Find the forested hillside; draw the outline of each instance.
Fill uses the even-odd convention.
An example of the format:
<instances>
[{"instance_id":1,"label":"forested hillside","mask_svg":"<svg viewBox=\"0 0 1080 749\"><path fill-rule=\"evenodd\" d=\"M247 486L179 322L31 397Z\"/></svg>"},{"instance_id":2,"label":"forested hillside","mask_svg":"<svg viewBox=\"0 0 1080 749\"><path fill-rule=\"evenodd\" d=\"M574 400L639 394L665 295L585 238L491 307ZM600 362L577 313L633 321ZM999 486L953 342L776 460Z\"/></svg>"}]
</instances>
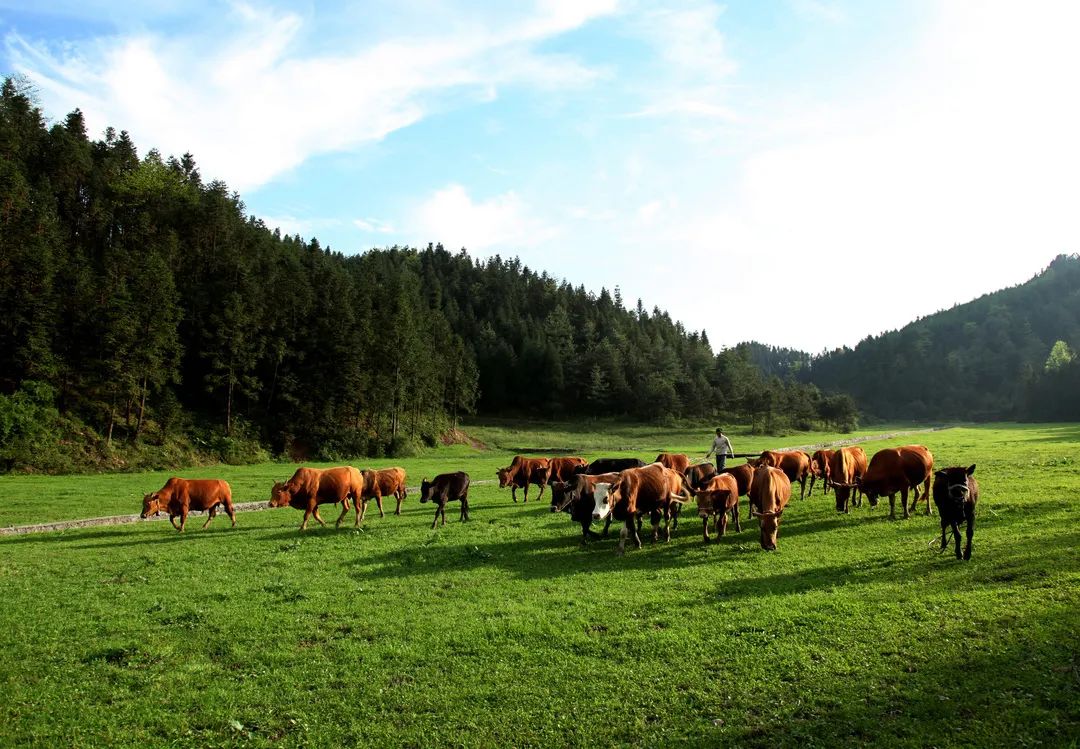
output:
<instances>
[{"instance_id":1,"label":"forested hillside","mask_svg":"<svg viewBox=\"0 0 1080 749\"><path fill-rule=\"evenodd\" d=\"M499 256L483 261L433 245L423 250L392 248L347 256L311 241L269 230L221 181L204 182L192 155L167 159L153 149L140 156L127 133L108 130L102 140L91 140L78 110L50 127L30 96L9 78L0 94L0 467L35 466L56 469L90 464L128 445L166 446L178 435L214 455L237 461L264 458L266 450L331 458L402 451L410 443L433 442L464 413L527 414L545 417L626 416L637 418L708 417L744 419L764 429L817 424L852 427L856 417L850 397L822 395L814 386L762 376L742 347L714 355L703 333L688 332L661 310L626 309L617 291L576 288Z\"/></svg>"},{"instance_id":2,"label":"forested hillside","mask_svg":"<svg viewBox=\"0 0 1080 749\"><path fill-rule=\"evenodd\" d=\"M837 389L854 395L860 409L885 419L980 420L1014 419L1031 420L1080 420L1080 363L1074 355L1080 345L1080 256L1060 255L1039 275L1021 285L992 293L912 323L897 331L868 338L853 349L843 348L810 360L808 367L802 358L773 350L778 374L792 374L823 389Z\"/></svg>"}]
</instances>

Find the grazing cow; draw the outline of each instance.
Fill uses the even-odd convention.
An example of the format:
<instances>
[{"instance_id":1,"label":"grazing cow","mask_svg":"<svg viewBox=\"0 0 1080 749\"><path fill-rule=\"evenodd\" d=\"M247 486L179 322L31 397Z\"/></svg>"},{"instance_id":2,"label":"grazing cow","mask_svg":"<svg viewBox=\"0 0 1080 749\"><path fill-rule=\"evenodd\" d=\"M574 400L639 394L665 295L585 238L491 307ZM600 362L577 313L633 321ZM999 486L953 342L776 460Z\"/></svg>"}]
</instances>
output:
<instances>
[{"instance_id":1,"label":"grazing cow","mask_svg":"<svg viewBox=\"0 0 1080 749\"><path fill-rule=\"evenodd\" d=\"M624 554L626 537L632 537L637 548L642 546L636 523L638 518L648 514L653 527L653 541L658 540L658 524L662 517L665 522L665 540L670 540L671 524L674 508L689 500L690 494L683 475L658 463L621 472L618 482L611 485L611 489L601 509L599 497L593 519L599 519L601 512L608 511L618 520L625 520L625 527L621 532L617 554Z\"/></svg>"},{"instance_id":2,"label":"grazing cow","mask_svg":"<svg viewBox=\"0 0 1080 749\"><path fill-rule=\"evenodd\" d=\"M942 553L948 546L946 529L951 527L955 543L956 558L961 560L959 523L961 519L966 519L966 543L962 558L969 561L971 554L971 545L974 531L975 511L979 493L978 481L973 477L976 465L966 467L952 467L939 470L934 474L933 493L934 502L938 509L942 529L941 548Z\"/></svg>"},{"instance_id":3,"label":"grazing cow","mask_svg":"<svg viewBox=\"0 0 1080 749\"><path fill-rule=\"evenodd\" d=\"M736 532L741 532L738 499L739 495L737 481L731 473L722 473L713 476L696 494L698 514L702 520L704 541L709 542L708 523L711 515L716 517L716 526L719 536L725 536L728 523L728 512L732 513Z\"/></svg>"},{"instance_id":4,"label":"grazing cow","mask_svg":"<svg viewBox=\"0 0 1080 749\"><path fill-rule=\"evenodd\" d=\"M805 498L806 482L810 474L810 458L804 451L773 451L767 450L762 452L754 465L759 466L767 466L779 468L783 471L791 483L799 482L801 486L800 500Z\"/></svg>"},{"instance_id":5,"label":"grazing cow","mask_svg":"<svg viewBox=\"0 0 1080 749\"><path fill-rule=\"evenodd\" d=\"M382 502L383 496L394 496L396 500L396 506L395 515L400 515L402 502L407 497L406 480L406 471L398 466L384 469L362 471L364 478L364 488L359 520L362 522L366 514L366 507L369 500L374 498L380 513L380 518L384 517Z\"/></svg>"},{"instance_id":6,"label":"grazing cow","mask_svg":"<svg viewBox=\"0 0 1080 749\"><path fill-rule=\"evenodd\" d=\"M791 484L786 474L780 469L768 466L760 466L755 469L751 490L751 503L752 513L759 515L760 543L762 548L770 551L776 549L779 523L784 510L790 498Z\"/></svg>"},{"instance_id":7,"label":"grazing cow","mask_svg":"<svg viewBox=\"0 0 1080 749\"><path fill-rule=\"evenodd\" d=\"M589 463L583 473L590 475L597 475L606 473L617 472L631 468L637 468L642 467L646 464L641 460L636 458L599 458Z\"/></svg>"},{"instance_id":8,"label":"grazing cow","mask_svg":"<svg viewBox=\"0 0 1080 749\"><path fill-rule=\"evenodd\" d=\"M824 494L828 494L829 484L829 470L831 457L835 451L831 450L823 449L814 452L811 457L810 468L810 486L806 496L812 495L812 491L816 480L820 479L822 483L822 490Z\"/></svg>"},{"instance_id":9,"label":"grazing cow","mask_svg":"<svg viewBox=\"0 0 1080 749\"><path fill-rule=\"evenodd\" d=\"M588 463L585 459L578 457L558 457L549 459L549 474L548 479L549 483L556 481L568 481L572 480L573 476L587 469Z\"/></svg>"},{"instance_id":10,"label":"grazing cow","mask_svg":"<svg viewBox=\"0 0 1080 749\"><path fill-rule=\"evenodd\" d=\"M549 472L549 460L545 458L528 458L518 455L513 460L509 467L497 470L500 489L510 487L512 491L512 499L516 504L516 488L524 488L524 502L527 502L528 486L533 483L541 488L538 498L542 496L548 482Z\"/></svg>"},{"instance_id":11,"label":"grazing cow","mask_svg":"<svg viewBox=\"0 0 1080 749\"><path fill-rule=\"evenodd\" d=\"M717 475L716 467L712 463L707 462L688 466L683 473L692 489L697 490L703 488L713 476Z\"/></svg>"},{"instance_id":12,"label":"grazing cow","mask_svg":"<svg viewBox=\"0 0 1080 749\"><path fill-rule=\"evenodd\" d=\"M689 465L689 458L686 454L666 453L660 453L654 461L664 466L680 473L683 473Z\"/></svg>"},{"instance_id":13,"label":"grazing cow","mask_svg":"<svg viewBox=\"0 0 1080 749\"><path fill-rule=\"evenodd\" d=\"M422 480L420 503L426 503L430 501L437 504L432 526L433 530L441 515L443 526L446 522L445 507L448 501L460 501L460 518L461 522L468 521L468 492L471 479L467 473L458 471L453 473L439 474L432 481Z\"/></svg>"},{"instance_id":14,"label":"grazing cow","mask_svg":"<svg viewBox=\"0 0 1080 749\"><path fill-rule=\"evenodd\" d=\"M269 507L282 507L287 505L305 512L300 531L306 529L309 518L313 516L322 526L326 525L317 511L320 504L342 504L343 509L335 524L338 528L349 510L349 499L353 500L356 510L356 527L360 524L364 487L364 475L357 469L350 466L322 469L300 467L286 483L274 483Z\"/></svg>"},{"instance_id":15,"label":"grazing cow","mask_svg":"<svg viewBox=\"0 0 1080 749\"><path fill-rule=\"evenodd\" d=\"M855 492L859 491L858 482L867 469L867 460L865 452L861 447L843 447L836 451L831 458L829 470L829 483L835 491L836 512L849 512L849 502L861 506L861 492L856 502Z\"/></svg>"},{"instance_id":16,"label":"grazing cow","mask_svg":"<svg viewBox=\"0 0 1080 749\"><path fill-rule=\"evenodd\" d=\"M235 514L232 503L230 485L223 480L211 479L197 479L193 480L171 477L159 491L144 495L141 517L145 519L162 511L168 512L171 524L179 531L183 533L189 511L209 511L209 515L202 528L205 529L216 516L218 506L221 505L232 521L232 528L236 525ZM175 516L180 516L181 520L179 527L175 521Z\"/></svg>"},{"instance_id":17,"label":"grazing cow","mask_svg":"<svg viewBox=\"0 0 1080 749\"><path fill-rule=\"evenodd\" d=\"M919 485L924 484L924 496L929 514L930 510L929 501L930 479L933 472L933 456L926 447L919 445L911 445L902 447L881 449L872 457L864 475L856 481L872 507L876 507L879 497L888 495L890 503L890 518L895 520L895 494L900 493L904 520L909 518L907 498L909 488L914 489L912 513L919 498Z\"/></svg>"},{"instance_id":18,"label":"grazing cow","mask_svg":"<svg viewBox=\"0 0 1080 749\"><path fill-rule=\"evenodd\" d=\"M606 499L611 483L618 481L620 473L613 472L594 476L582 474L569 482L552 483L552 512L568 511L572 521L580 523L583 536L583 544L587 544L589 540L599 538L599 534L590 530L594 517L594 510L598 502L606 503ZM603 535L607 535L611 520L610 512L606 518Z\"/></svg>"}]
</instances>

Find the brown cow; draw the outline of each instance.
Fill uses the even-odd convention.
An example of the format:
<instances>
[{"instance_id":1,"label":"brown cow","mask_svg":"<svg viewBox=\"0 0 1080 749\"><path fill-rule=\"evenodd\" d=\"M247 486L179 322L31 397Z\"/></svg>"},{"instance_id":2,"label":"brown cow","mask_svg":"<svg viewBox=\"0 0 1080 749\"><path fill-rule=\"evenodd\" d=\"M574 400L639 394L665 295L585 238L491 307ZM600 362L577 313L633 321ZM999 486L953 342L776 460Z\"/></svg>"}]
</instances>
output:
<instances>
[{"instance_id":1,"label":"brown cow","mask_svg":"<svg viewBox=\"0 0 1080 749\"><path fill-rule=\"evenodd\" d=\"M707 484L696 492L698 514L703 522L703 534L705 543L709 541L708 524L710 516L715 516L719 536L725 536L727 528L729 511L733 514L736 532L741 532L738 501L739 494L737 481L731 473L724 473L713 476Z\"/></svg>"},{"instance_id":2,"label":"brown cow","mask_svg":"<svg viewBox=\"0 0 1080 749\"><path fill-rule=\"evenodd\" d=\"M849 501L857 506L861 506L861 491L858 495L857 502L853 495L858 490L858 481L866 471L867 465L867 458L864 450L857 446L852 447L843 447L836 451L831 458L829 470L829 483L835 491L836 512L849 512Z\"/></svg>"},{"instance_id":3,"label":"brown cow","mask_svg":"<svg viewBox=\"0 0 1080 749\"><path fill-rule=\"evenodd\" d=\"M761 547L766 550L776 550L779 523L784 510L790 498L791 485L785 473L780 469L768 466L759 466L755 470L751 491L751 503L752 511L759 516L760 540Z\"/></svg>"},{"instance_id":4,"label":"brown cow","mask_svg":"<svg viewBox=\"0 0 1080 749\"><path fill-rule=\"evenodd\" d=\"M879 496L888 496L890 503L890 518L895 520L895 494L900 492L904 520L909 518L908 503L908 489L914 488L913 513L919 498L919 485L923 483L923 497L927 504L927 514L931 514L929 493L931 477L933 473L933 456L925 446L909 445L896 448L884 448L875 453L864 475L856 481L872 507L876 507Z\"/></svg>"},{"instance_id":5,"label":"brown cow","mask_svg":"<svg viewBox=\"0 0 1080 749\"><path fill-rule=\"evenodd\" d=\"M658 523L662 517L665 522L665 540L670 540L671 520L676 507L689 500L690 494L683 474L656 463L637 469L630 469L622 472L617 483L612 484L605 506L617 520L625 520L625 526L620 533L620 541L617 554L624 554L626 537L632 537L637 548L642 546L636 523L638 516L648 514L653 527L653 541L658 540ZM599 518L598 513L594 511L594 518Z\"/></svg>"},{"instance_id":6,"label":"brown cow","mask_svg":"<svg viewBox=\"0 0 1080 749\"><path fill-rule=\"evenodd\" d=\"M286 483L274 483L269 507L291 506L305 511L300 531L306 528L309 518L313 515L318 522L325 527L325 523L318 512L318 505L330 503L343 505L342 512L335 525L339 527L349 509L349 499L353 499L356 509L356 526L360 524L365 480L360 470L350 466L322 469L300 467Z\"/></svg>"},{"instance_id":7,"label":"brown cow","mask_svg":"<svg viewBox=\"0 0 1080 749\"><path fill-rule=\"evenodd\" d=\"M496 471L499 482L499 488L511 487L512 493L512 499L516 504L516 488L524 488L524 502L527 502L528 486L533 483L541 488L538 498L542 496L548 481L550 468L548 458L527 458L519 455L514 457L510 466Z\"/></svg>"},{"instance_id":8,"label":"brown cow","mask_svg":"<svg viewBox=\"0 0 1080 749\"><path fill-rule=\"evenodd\" d=\"M405 469L398 467L362 471L364 479L364 489L361 497L362 501L359 520L362 522L366 513L367 502L374 497L380 513L380 518L384 517L382 502L382 496L394 496L396 500L396 506L395 515L401 515L401 505L407 495Z\"/></svg>"},{"instance_id":9,"label":"brown cow","mask_svg":"<svg viewBox=\"0 0 1080 749\"><path fill-rule=\"evenodd\" d=\"M205 529L216 516L218 506L221 505L232 521L232 528L236 525L235 514L232 503L230 486L226 481L214 479L186 479L171 477L159 491L144 495L141 517L145 519L162 511L168 512L171 524L179 531L183 533L189 511L209 511L209 515L202 528ZM176 525L175 518L178 514L181 519L180 526Z\"/></svg>"},{"instance_id":10,"label":"brown cow","mask_svg":"<svg viewBox=\"0 0 1080 749\"><path fill-rule=\"evenodd\" d=\"M697 490L703 488L717 473L716 467L711 462L706 462L688 466L683 473L692 489Z\"/></svg>"},{"instance_id":11,"label":"brown cow","mask_svg":"<svg viewBox=\"0 0 1080 749\"><path fill-rule=\"evenodd\" d=\"M810 457L805 452L796 450L792 451L773 451L767 450L762 452L760 456L755 463L756 466L767 466L779 468L783 471L791 483L799 482L801 486L800 500L805 498L806 481L810 474Z\"/></svg>"},{"instance_id":12,"label":"brown cow","mask_svg":"<svg viewBox=\"0 0 1080 749\"><path fill-rule=\"evenodd\" d=\"M663 452L658 455L654 462L659 463L665 467L676 471L683 474L689 465L689 457L685 454L669 453Z\"/></svg>"},{"instance_id":13,"label":"brown cow","mask_svg":"<svg viewBox=\"0 0 1080 749\"><path fill-rule=\"evenodd\" d=\"M835 451L831 450L823 449L814 452L811 457L810 470L810 486L806 496L812 495L812 491L816 480L820 479L822 483L822 490L824 494L828 493L829 485L830 465L831 457Z\"/></svg>"},{"instance_id":14,"label":"brown cow","mask_svg":"<svg viewBox=\"0 0 1080 749\"><path fill-rule=\"evenodd\" d=\"M549 459L549 471L548 482L561 481L572 481L574 476L578 473L584 472L588 465L588 461L579 457L557 457Z\"/></svg>"}]
</instances>

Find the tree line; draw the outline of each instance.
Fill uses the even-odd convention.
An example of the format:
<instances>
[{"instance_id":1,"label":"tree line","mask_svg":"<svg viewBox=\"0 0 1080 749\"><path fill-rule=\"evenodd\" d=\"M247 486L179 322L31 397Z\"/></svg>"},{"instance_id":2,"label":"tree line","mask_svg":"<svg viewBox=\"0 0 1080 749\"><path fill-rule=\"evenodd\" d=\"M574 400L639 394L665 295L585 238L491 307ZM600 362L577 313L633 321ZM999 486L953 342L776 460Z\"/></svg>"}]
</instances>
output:
<instances>
[{"instance_id":1,"label":"tree line","mask_svg":"<svg viewBox=\"0 0 1080 749\"><path fill-rule=\"evenodd\" d=\"M866 338L853 348L844 347L818 356L753 344L751 358L773 374L852 394L860 410L876 418L945 421L963 420L986 421L1000 420L1057 421L1080 420L1080 363L1075 354L1080 344L1080 257L1073 255L1058 255L1047 268L1026 283L989 294L916 321L898 330Z\"/></svg>"},{"instance_id":2,"label":"tree line","mask_svg":"<svg viewBox=\"0 0 1080 749\"><path fill-rule=\"evenodd\" d=\"M90 140L81 111L49 125L25 87L9 77L0 90L0 307L0 467L41 464L59 442L70 453L164 444L178 434L241 461L247 448L331 458L399 451L411 443L433 443L465 414L525 414L544 417L625 416L642 419L693 417L744 419L765 430L827 422L850 428L857 417L852 401L790 378L765 377L741 347L714 354L704 333L686 330L659 309L626 308L617 289L593 293L500 257L481 260L435 245L420 249L395 247L349 256L265 226L222 181L204 182L192 154L165 158L153 148L140 157L128 133L108 129L100 140Z\"/></svg>"}]
</instances>

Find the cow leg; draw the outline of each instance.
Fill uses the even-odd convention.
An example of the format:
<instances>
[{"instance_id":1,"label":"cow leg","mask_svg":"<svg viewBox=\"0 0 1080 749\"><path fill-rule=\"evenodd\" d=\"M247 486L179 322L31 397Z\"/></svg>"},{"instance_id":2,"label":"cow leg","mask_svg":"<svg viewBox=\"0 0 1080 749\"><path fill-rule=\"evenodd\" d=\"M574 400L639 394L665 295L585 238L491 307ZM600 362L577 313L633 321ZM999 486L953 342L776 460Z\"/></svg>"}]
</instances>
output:
<instances>
[{"instance_id":1,"label":"cow leg","mask_svg":"<svg viewBox=\"0 0 1080 749\"><path fill-rule=\"evenodd\" d=\"M537 496L537 500L538 502L540 498L542 498L544 491L546 487L546 484L539 484L540 490L539 494Z\"/></svg>"},{"instance_id":2,"label":"cow leg","mask_svg":"<svg viewBox=\"0 0 1080 749\"><path fill-rule=\"evenodd\" d=\"M908 491L906 487L901 489L901 502L903 510L903 518L908 519L915 510L915 503L913 500L911 507L911 512L908 511Z\"/></svg>"},{"instance_id":3,"label":"cow leg","mask_svg":"<svg viewBox=\"0 0 1080 749\"><path fill-rule=\"evenodd\" d=\"M925 482L922 494L927 506L926 511L926 515L932 515L933 511L930 499L930 478L928 477Z\"/></svg>"},{"instance_id":4,"label":"cow leg","mask_svg":"<svg viewBox=\"0 0 1080 749\"><path fill-rule=\"evenodd\" d=\"M949 524L943 516L940 523L941 527L941 541L939 553L943 552L948 548L947 532L949 528Z\"/></svg>"},{"instance_id":5,"label":"cow leg","mask_svg":"<svg viewBox=\"0 0 1080 749\"><path fill-rule=\"evenodd\" d=\"M439 517L439 506L437 503L435 510L433 522L431 527L433 531L436 527Z\"/></svg>"},{"instance_id":6,"label":"cow leg","mask_svg":"<svg viewBox=\"0 0 1080 749\"><path fill-rule=\"evenodd\" d=\"M179 529L180 533L184 531L188 514L187 507L181 510L180 516L181 520Z\"/></svg>"},{"instance_id":7,"label":"cow leg","mask_svg":"<svg viewBox=\"0 0 1080 749\"><path fill-rule=\"evenodd\" d=\"M963 555L963 560L970 560L971 556L971 547L974 530L975 519L974 515L973 506L971 509L966 511L966 543ZM959 546L959 538L957 542Z\"/></svg>"},{"instance_id":8,"label":"cow leg","mask_svg":"<svg viewBox=\"0 0 1080 749\"><path fill-rule=\"evenodd\" d=\"M235 512L231 502L227 500L224 504L225 511L230 518L232 523L232 527L235 528L236 524Z\"/></svg>"},{"instance_id":9,"label":"cow leg","mask_svg":"<svg viewBox=\"0 0 1080 749\"><path fill-rule=\"evenodd\" d=\"M439 508L441 519L441 526L445 526L446 522L446 516L445 511L446 503L442 503Z\"/></svg>"},{"instance_id":10,"label":"cow leg","mask_svg":"<svg viewBox=\"0 0 1080 749\"><path fill-rule=\"evenodd\" d=\"M738 502L736 496L736 501L732 510L733 519L735 524L735 532L741 532L741 529L739 513L739 507Z\"/></svg>"},{"instance_id":11,"label":"cow leg","mask_svg":"<svg viewBox=\"0 0 1080 749\"><path fill-rule=\"evenodd\" d=\"M664 512L663 518L664 522L665 539L664 537L665 542L670 542L672 529L671 526L671 521L672 513L669 507Z\"/></svg>"},{"instance_id":12,"label":"cow leg","mask_svg":"<svg viewBox=\"0 0 1080 749\"><path fill-rule=\"evenodd\" d=\"M395 515L401 516L401 509L402 503L404 498L399 490L395 492L396 504Z\"/></svg>"},{"instance_id":13,"label":"cow leg","mask_svg":"<svg viewBox=\"0 0 1080 749\"><path fill-rule=\"evenodd\" d=\"M955 555L957 560L962 559L961 542L961 536L959 528L959 520L955 519L951 524L953 535L955 542Z\"/></svg>"},{"instance_id":14,"label":"cow leg","mask_svg":"<svg viewBox=\"0 0 1080 749\"><path fill-rule=\"evenodd\" d=\"M805 499L806 495L806 476L803 476L801 480L801 487L800 500Z\"/></svg>"},{"instance_id":15,"label":"cow leg","mask_svg":"<svg viewBox=\"0 0 1080 749\"><path fill-rule=\"evenodd\" d=\"M343 508L341 513L334 524L337 529L341 524L351 508L350 507L348 498L347 497L342 501Z\"/></svg>"},{"instance_id":16,"label":"cow leg","mask_svg":"<svg viewBox=\"0 0 1080 749\"><path fill-rule=\"evenodd\" d=\"M217 505L213 505L209 510L207 519L201 529L205 529L210 523L216 515L217 511Z\"/></svg>"},{"instance_id":17,"label":"cow leg","mask_svg":"<svg viewBox=\"0 0 1080 749\"><path fill-rule=\"evenodd\" d=\"M354 524L354 528L358 528L363 520L363 511L366 507L365 503L360 496L354 496L353 501L355 517Z\"/></svg>"},{"instance_id":18,"label":"cow leg","mask_svg":"<svg viewBox=\"0 0 1080 749\"><path fill-rule=\"evenodd\" d=\"M726 511L722 509L718 520L719 530L719 535L722 537L726 535L728 523L728 515Z\"/></svg>"},{"instance_id":19,"label":"cow leg","mask_svg":"<svg viewBox=\"0 0 1080 749\"><path fill-rule=\"evenodd\" d=\"M312 513L314 518L319 522L321 526L326 527L326 524L321 517L319 513L318 506L316 505Z\"/></svg>"},{"instance_id":20,"label":"cow leg","mask_svg":"<svg viewBox=\"0 0 1080 749\"><path fill-rule=\"evenodd\" d=\"M382 497L381 493L376 493L375 498L378 509L380 514L380 519L385 517L384 509L383 511Z\"/></svg>"},{"instance_id":21,"label":"cow leg","mask_svg":"<svg viewBox=\"0 0 1080 749\"><path fill-rule=\"evenodd\" d=\"M708 527L709 517L707 516L702 519L703 525L703 542L708 543L710 539L709 536Z\"/></svg>"},{"instance_id":22,"label":"cow leg","mask_svg":"<svg viewBox=\"0 0 1080 749\"><path fill-rule=\"evenodd\" d=\"M170 514L169 518L171 523L175 529L180 530L180 528L176 523L175 519L175 515Z\"/></svg>"},{"instance_id":23,"label":"cow leg","mask_svg":"<svg viewBox=\"0 0 1080 749\"><path fill-rule=\"evenodd\" d=\"M890 519L895 521L895 494L889 494L890 510ZM905 518L906 516L906 504L905 506Z\"/></svg>"},{"instance_id":24,"label":"cow leg","mask_svg":"<svg viewBox=\"0 0 1080 749\"><path fill-rule=\"evenodd\" d=\"M809 488L807 492L807 497L812 496L812 493L814 486L816 478L815 476L811 475L810 480L810 484Z\"/></svg>"},{"instance_id":25,"label":"cow leg","mask_svg":"<svg viewBox=\"0 0 1080 749\"><path fill-rule=\"evenodd\" d=\"M460 499L461 505L461 513L460 520L464 522L469 520L468 511L468 499L464 497Z\"/></svg>"}]
</instances>

